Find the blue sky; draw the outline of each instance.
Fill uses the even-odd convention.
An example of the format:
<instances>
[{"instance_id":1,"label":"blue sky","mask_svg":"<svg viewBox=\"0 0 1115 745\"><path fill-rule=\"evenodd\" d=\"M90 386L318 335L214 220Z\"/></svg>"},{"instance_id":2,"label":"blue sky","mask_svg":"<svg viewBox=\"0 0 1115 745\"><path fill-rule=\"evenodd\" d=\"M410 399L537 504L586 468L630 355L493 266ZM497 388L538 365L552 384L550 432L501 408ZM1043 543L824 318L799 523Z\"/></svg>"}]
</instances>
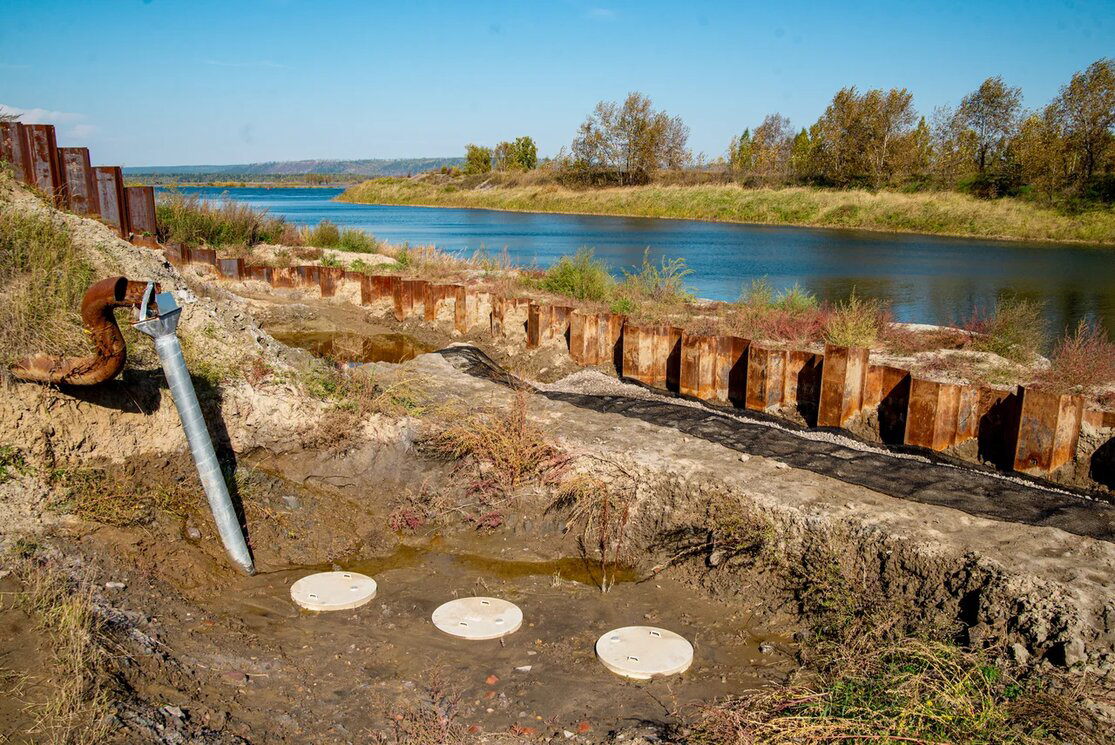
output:
<instances>
[{"instance_id":1,"label":"blue sky","mask_svg":"<svg viewBox=\"0 0 1115 745\"><path fill-rule=\"evenodd\" d=\"M407 2L102 0L98 1L3 0L0 19L0 105L27 111L26 119L59 123L61 145L90 145L95 162L128 165L225 163L312 158L458 156L467 142L491 143L529 133L547 156L570 142L577 127L597 101L639 90L690 125L693 152L722 155L731 136L777 110L799 127L813 122L839 87L908 87L922 113L956 101L991 74L1023 88L1026 107L1042 107L1074 73L1103 56L1115 55L1115 1L1029 2L725 2Z\"/></svg>"}]
</instances>

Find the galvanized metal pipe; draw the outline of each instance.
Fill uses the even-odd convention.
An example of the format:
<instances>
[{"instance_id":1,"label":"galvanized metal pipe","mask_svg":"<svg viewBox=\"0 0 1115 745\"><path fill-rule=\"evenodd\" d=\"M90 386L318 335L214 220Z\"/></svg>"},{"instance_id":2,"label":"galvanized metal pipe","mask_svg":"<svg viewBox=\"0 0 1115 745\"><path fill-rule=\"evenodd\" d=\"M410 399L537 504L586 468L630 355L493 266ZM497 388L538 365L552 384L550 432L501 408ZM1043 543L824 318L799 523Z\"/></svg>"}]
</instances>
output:
<instances>
[{"instance_id":1,"label":"galvanized metal pipe","mask_svg":"<svg viewBox=\"0 0 1115 745\"><path fill-rule=\"evenodd\" d=\"M224 476L216 456L176 334L176 329L181 311L168 292L158 295L157 304L161 312L157 317L146 319L146 299L136 329L152 337L158 354L194 460L222 542L233 561L248 574L255 574L254 564L237 515L230 498Z\"/></svg>"}]
</instances>

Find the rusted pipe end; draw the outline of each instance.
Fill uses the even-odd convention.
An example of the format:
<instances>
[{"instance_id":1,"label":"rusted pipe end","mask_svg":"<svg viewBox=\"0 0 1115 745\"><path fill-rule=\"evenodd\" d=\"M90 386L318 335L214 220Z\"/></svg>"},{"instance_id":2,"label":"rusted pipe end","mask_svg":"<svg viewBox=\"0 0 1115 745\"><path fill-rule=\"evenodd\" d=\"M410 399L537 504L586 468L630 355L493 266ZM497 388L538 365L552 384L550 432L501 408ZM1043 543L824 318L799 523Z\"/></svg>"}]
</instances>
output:
<instances>
[{"instance_id":1,"label":"rusted pipe end","mask_svg":"<svg viewBox=\"0 0 1115 745\"><path fill-rule=\"evenodd\" d=\"M148 283L129 280L125 277L119 276L104 279L92 285L83 298L81 309L83 325L94 347L94 355L77 358L67 358L39 353L28 356L11 367L11 374L20 380L36 382L76 385L94 385L112 379L123 369L126 359L126 345L113 311L119 307L138 308Z\"/></svg>"}]
</instances>

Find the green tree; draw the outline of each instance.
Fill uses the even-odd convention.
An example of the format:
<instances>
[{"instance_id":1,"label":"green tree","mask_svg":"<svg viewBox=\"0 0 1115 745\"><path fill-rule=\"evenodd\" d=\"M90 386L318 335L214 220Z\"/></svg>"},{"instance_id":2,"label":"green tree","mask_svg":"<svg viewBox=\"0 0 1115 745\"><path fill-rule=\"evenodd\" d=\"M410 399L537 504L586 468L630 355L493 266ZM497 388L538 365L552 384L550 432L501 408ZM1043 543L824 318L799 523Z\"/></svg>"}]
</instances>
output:
<instances>
[{"instance_id":1,"label":"green tree","mask_svg":"<svg viewBox=\"0 0 1115 745\"><path fill-rule=\"evenodd\" d=\"M657 170L680 168L689 160L687 148L688 128L679 117L671 117L663 111L655 111L649 98L638 92L632 92L621 106L612 102L600 102L579 129L572 146L573 155L578 168L590 170L611 169L618 171L625 184L647 183Z\"/></svg>"},{"instance_id":2,"label":"green tree","mask_svg":"<svg viewBox=\"0 0 1115 745\"><path fill-rule=\"evenodd\" d=\"M803 128L795 137L791 146L790 166L792 179L803 183L811 181L815 178L814 160L815 156L814 144L807 129Z\"/></svg>"},{"instance_id":3,"label":"green tree","mask_svg":"<svg viewBox=\"0 0 1115 745\"><path fill-rule=\"evenodd\" d=\"M1017 133L1022 95L1020 88L1006 86L1001 77L989 77L974 91L963 98L955 113L957 120L955 131L967 132L977 173L981 177L985 176L990 168L994 171L1000 171L1004 166L1009 141Z\"/></svg>"},{"instance_id":4,"label":"green tree","mask_svg":"<svg viewBox=\"0 0 1115 745\"><path fill-rule=\"evenodd\" d=\"M745 182L749 176L752 166L752 139L750 129L745 129L742 135L738 137L733 137L729 145L728 162L730 173L738 181Z\"/></svg>"},{"instance_id":5,"label":"green tree","mask_svg":"<svg viewBox=\"0 0 1115 745\"><path fill-rule=\"evenodd\" d=\"M532 170L536 168L538 163L537 147L532 138L528 136L522 136L515 139L511 147L511 160L515 167L525 170Z\"/></svg>"},{"instance_id":6,"label":"green tree","mask_svg":"<svg viewBox=\"0 0 1115 745\"><path fill-rule=\"evenodd\" d=\"M766 117L755 130L752 142L752 178L759 183L767 186L784 183L789 177L791 152L794 136L788 119L777 113Z\"/></svg>"},{"instance_id":7,"label":"green tree","mask_svg":"<svg viewBox=\"0 0 1115 745\"><path fill-rule=\"evenodd\" d=\"M1076 185L1082 185L1091 179L1097 168L1104 162L1113 140L1112 130L1115 125L1115 60L1104 58L1095 62L1084 71L1074 74L1069 84L1063 87L1051 106L1049 117L1057 123L1065 140L1071 157L1070 174Z\"/></svg>"},{"instance_id":8,"label":"green tree","mask_svg":"<svg viewBox=\"0 0 1115 745\"><path fill-rule=\"evenodd\" d=\"M473 144L468 144L466 147L466 160L464 170L465 174L482 174L490 172L492 168L493 153L491 149Z\"/></svg>"}]
</instances>

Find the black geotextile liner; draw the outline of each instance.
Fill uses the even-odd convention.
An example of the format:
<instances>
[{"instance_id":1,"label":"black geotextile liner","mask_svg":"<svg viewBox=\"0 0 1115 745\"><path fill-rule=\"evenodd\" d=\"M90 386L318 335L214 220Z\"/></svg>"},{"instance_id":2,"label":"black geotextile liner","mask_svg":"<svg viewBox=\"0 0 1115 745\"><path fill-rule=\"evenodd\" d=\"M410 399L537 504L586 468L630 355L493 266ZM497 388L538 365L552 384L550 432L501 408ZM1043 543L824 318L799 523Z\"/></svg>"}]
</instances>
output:
<instances>
[{"instance_id":1,"label":"black geotextile liner","mask_svg":"<svg viewBox=\"0 0 1115 745\"><path fill-rule=\"evenodd\" d=\"M479 349L461 345L438 352L463 372L504 385L529 389L546 398L603 413L613 413L676 429L682 432L741 452L775 458L791 466L859 485L893 497L955 509L984 518L1047 527L1115 543L1115 505L1066 490L1047 488L1036 480L1015 481L998 477L994 471L929 455L926 451L916 451L919 456L932 458L929 462L858 450L840 444L803 438L790 431L796 427L779 421L780 429L759 423L772 418L744 410L734 409L730 418L712 408L677 405L669 402L611 395L594 395L540 391L506 372ZM739 416L756 422L738 421Z\"/></svg>"}]
</instances>

